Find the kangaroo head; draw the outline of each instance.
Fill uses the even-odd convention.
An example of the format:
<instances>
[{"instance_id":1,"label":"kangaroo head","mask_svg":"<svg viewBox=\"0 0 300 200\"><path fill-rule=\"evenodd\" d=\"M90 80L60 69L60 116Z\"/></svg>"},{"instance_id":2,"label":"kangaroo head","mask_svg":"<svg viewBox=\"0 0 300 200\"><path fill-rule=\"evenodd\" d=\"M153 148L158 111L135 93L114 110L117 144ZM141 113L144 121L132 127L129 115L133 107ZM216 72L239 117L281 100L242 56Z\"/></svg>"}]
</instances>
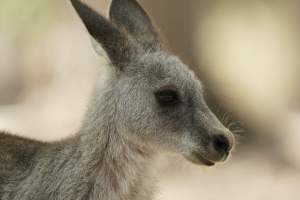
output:
<instances>
[{"instance_id":1,"label":"kangaroo head","mask_svg":"<svg viewBox=\"0 0 300 200\"><path fill-rule=\"evenodd\" d=\"M73 5L93 39L105 50L114 68L115 80L111 89L115 96L115 122L118 130L128 138L153 147L161 148L180 153L186 158L194 163L212 165L216 162L225 160L233 147L234 138L231 132L223 126L207 106L203 97L203 89L200 82L188 68L176 57L172 55L162 47L159 37L148 15L135 0L112 0L110 8L109 21L78 0L71 0Z\"/></svg>"}]
</instances>

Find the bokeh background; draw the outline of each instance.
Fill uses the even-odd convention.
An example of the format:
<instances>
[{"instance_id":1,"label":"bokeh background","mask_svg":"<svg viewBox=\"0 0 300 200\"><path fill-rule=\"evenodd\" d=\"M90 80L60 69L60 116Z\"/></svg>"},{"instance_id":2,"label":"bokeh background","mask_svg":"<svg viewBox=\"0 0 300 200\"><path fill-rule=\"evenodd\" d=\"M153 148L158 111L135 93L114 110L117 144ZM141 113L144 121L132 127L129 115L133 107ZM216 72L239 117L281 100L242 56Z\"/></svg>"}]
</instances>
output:
<instances>
[{"instance_id":1,"label":"bokeh background","mask_svg":"<svg viewBox=\"0 0 300 200\"><path fill-rule=\"evenodd\" d=\"M165 155L160 158L157 164L159 191L156 199L165 200L242 200L263 200L267 199L280 200L296 200L300 198L300 74L300 26L299 22L300 0L162 0L158 1L148 0L140 0L141 4L146 8L153 18L163 37L166 46L194 70L206 86L208 102L220 119L236 133L238 144L229 163L212 168L206 168L193 165L176 155ZM86 108L96 78L105 78L106 60L96 55L91 47L90 39L78 17L73 10L68 0L0 0L0 129L38 139L51 141L60 139L77 131ZM85 0L102 14L106 14L110 0Z\"/></svg>"}]
</instances>

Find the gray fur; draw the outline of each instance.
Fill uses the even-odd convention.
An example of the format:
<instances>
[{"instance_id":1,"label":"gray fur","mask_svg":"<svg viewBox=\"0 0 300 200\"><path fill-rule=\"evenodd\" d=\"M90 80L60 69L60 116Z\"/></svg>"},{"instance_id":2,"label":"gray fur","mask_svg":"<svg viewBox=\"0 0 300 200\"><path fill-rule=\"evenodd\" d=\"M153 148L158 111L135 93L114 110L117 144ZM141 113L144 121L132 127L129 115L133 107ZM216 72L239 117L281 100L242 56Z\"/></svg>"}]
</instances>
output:
<instances>
[{"instance_id":1,"label":"gray fur","mask_svg":"<svg viewBox=\"0 0 300 200\"><path fill-rule=\"evenodd\" d=\"M44 143L0 132L0 196L1 200L119 200L152 200L153 182L151 176L151 163L156 154L162 151L168 151L180 153L194 163L211 165L216 162L225 160L228 155L221 150L217 150L214 145L215 135L223 135L228 143L227 154L232 147L234 140L232 135L217 119L206 105L202 94L203 88L192 72L177 58L162 48L157 35L149 18L135 0L113 0L110 13L113 22L110 22L77 0L72 0L73 5L76 9L94 40L101 44L111 60L111 68L110 77L105 86L96 85L95 91L81 128L75 136L53 143ZM175 90L180 96L180 106L163 108L159 105L154 93L165 88ZM127 17L126 20L118 16L118 12ZM135 11L126 13L126 5L130 11ZM220 148L226 148L221 144Z\"/></svg>"}]
</instances>

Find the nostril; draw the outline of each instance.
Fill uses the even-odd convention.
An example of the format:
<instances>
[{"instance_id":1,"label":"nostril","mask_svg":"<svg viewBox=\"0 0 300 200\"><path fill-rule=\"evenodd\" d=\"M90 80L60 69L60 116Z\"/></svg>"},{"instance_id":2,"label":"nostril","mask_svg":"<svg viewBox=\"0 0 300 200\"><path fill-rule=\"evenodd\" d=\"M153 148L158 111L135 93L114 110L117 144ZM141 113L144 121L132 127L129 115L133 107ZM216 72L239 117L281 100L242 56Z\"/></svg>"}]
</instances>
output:
<instances>
[{"instance_id":1,"label":"nostril","mask_svg":"<svg viewBox=\"0 0 300 200\"><path fill-rule=\"evenodd\" d=\"M227 154L230 150L230 146L228 138L223 135L216 135L215 137L214 135L213 141L213 145L216 151L221 152L221 151L225 151Z\"/></svg>"}]
</instances>

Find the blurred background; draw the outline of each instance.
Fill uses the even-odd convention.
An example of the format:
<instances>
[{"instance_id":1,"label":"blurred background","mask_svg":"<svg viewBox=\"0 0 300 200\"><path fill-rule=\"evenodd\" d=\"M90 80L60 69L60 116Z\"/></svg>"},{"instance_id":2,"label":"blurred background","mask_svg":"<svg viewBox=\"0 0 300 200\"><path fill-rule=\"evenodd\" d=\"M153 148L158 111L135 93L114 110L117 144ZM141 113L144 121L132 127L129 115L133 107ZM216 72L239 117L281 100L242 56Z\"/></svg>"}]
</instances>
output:
<instances>
[{"instance_id":1,"label":"blurred background","mask_svg":"<svg viewBox=\"0 0 300 200\"><path fill-rule=\"evenodd\" d=\"M156 199L163 200L227 200L263 200L268 199L279 200L284 199L295 200L300 198L300 76L300 26L299 22L300 0L163 0L159 1L147 0L139 0L148 11L159 28L168 49L177 55L196 72L207 88L207 98L211 107L222 121L236 133L238 144L229 163L212 168L204 168L190 164L179 156L169 155L161 157L157 165L159 176L159 193ZM96 55L91 46L89 37L82 24L72 8L69 1L53 0L0 0L0 129L34 138L50 141L59 139L76 132L83 116L96 78L105 78L105 70L106 60ZM109 0L85 0L101 13L105 14L109 5Z\"/></svg>"}]
</instances>

